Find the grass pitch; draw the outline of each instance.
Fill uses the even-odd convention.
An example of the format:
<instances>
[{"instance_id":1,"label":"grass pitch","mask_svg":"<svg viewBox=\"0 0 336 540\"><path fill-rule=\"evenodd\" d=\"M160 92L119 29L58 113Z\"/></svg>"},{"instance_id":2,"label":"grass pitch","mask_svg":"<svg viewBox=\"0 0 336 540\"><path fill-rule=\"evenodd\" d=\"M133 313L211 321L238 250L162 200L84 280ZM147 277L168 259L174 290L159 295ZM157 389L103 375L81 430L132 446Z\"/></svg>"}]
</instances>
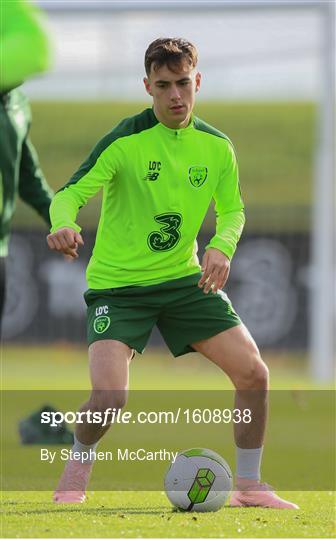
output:
<instances>
[{"instance_id":1,"label":"grass pitch","mask_svg":"<svg viewBox=\"0 0 336 540\"><path fill-rule=\"evenodd\" d=\"M1 352L2 360L2 389L9 390L83 390L90 388L87 354L87 348L60 342L50 346L16 346L8 345L4 346ZM179 390L183 389L194 390L226 390L231 389L232 385L220 369L195 352L175 359L165 350L152 348L145 351L143 355L137 354L132 361L130 369L130 390ZM307 367L307 359L304 355L296 354L289 355L278 353L264 352L263 357L270 370L271 382L271 389L295 390L332 389L332 385L318 385L310 378Z\"/></svg>"},{"instance_id":2,"label":"grass pitch","mask_svg":"<svg viewBox=\"0 0 336 540\"><path fill-rule=\"evenodd\" d=\"M89 491L87 504L58 506L51 502L52 492L2 491L2 508L1 535L5 538L52 538L56 537L73 538L175 538L179 537L194 538L289 538L335 537L335 494L330 491L295 491L278 493L301 506L299 511L280 511L254 508L236 509L225 507L215 514L181 513L173 511L169 502L163 492L123 492ZM86 349L63 346L50 348L44 347L25 348L7 347L2 351L2 374L3 388L8 390L31 389L89 389ZM219 377L219 370L196 354L187 356L176 360L161 351L153 351L135 358L131 367L131 389L166 389L170 388L209 389L228 389L230 385L224 376ZM274 388L293 389L308 389L317 387L305 372L302 358L266 355ZM113 480L113 464L110 473Z\"/></svg>"},{"instance_id":3,"label":"grass pitch","mask_svg":"<svg viewBox=\"0 0 336 540\"><path fill-rule=\"evenodd\" d=\"M329 538L335 535L333 523L335 501L332 492L292 492L283 494L300 505L300 510L273 510L252 508L236 509L225 507L216 513L182 513L172 511L164 493L148 492L103 492L89 493L89 500L82 506L74 505L60 506L52 505L50 493L9 492L3 504L4 512L2 536L6 538L51 538L55 537L74 538L78 537L91 538L181 538L262 538L301 537L305 538L318 537Z\"/></svg>"}]
</instances>

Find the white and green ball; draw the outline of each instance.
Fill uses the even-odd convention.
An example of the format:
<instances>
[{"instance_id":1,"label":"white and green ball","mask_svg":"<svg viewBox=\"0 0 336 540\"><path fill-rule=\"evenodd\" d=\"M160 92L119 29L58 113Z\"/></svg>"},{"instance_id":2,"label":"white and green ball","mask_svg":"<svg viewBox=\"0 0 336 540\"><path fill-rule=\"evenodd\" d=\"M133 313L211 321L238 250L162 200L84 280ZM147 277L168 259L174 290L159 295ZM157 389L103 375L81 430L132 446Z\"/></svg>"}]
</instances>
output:
<instances>
[{"instance_id":1,"label":"white and green ball","mask_svg":"<svg viewBox=\"0 0 336 540\"><path fill-rule=\"evenodd\" d=\"M217 511L222 507L227 499L232 489L232 474L230 468L224 459L218 454L209 449L199 448L193 448L179 453L167 472L164 483L166 494L172 505L181 510L202 512Z\"/></svg>"}]
</instances>

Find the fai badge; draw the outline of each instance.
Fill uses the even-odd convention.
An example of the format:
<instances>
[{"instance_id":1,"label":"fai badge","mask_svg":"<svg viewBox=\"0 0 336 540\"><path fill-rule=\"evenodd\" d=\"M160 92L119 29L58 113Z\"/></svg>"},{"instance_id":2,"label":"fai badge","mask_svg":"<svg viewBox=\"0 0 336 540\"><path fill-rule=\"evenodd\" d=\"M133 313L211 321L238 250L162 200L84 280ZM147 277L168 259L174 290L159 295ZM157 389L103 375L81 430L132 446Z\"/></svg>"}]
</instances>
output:
<instances>
[{"instance_id":1,"label":"fai badge","mask_svg":"<svg viewBox=\"0 0 336 540\"><path fill-rule=\"evenodd\" d=\"M98 316L94 321L94 331L99 334L103 333L109 328L110 324L110 317L106 316Z\"/></svg>"},{"instance_id":2,"label":"fai badge","mask_svg":"<svg viewBox=\"0 0 336 540\"><path fill-rule=\"evenodd\" d=\"M207 167L203 166L194 166L189 168L189 179L192 185L197 188L202 186L205 181L207 177L208 171Z\"/></svg>"}]
</instances>

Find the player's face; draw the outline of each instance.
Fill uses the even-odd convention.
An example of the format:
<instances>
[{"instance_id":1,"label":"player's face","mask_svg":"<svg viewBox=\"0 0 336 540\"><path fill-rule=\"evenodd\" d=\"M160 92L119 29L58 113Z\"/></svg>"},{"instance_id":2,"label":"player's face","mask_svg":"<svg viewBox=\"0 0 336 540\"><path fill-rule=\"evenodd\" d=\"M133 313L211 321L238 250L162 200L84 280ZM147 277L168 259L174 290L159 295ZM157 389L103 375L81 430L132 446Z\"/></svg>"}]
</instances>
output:
<instances>
[{"instance_id":1,"label":"player's face","mask_svg":"<svg viewBox=\"0 0 336 540\"><path fill-rule=\"evenodd\" d=\"M154 113L160 122L171 128L182 128L188 125L195 101L195 94L200 89L201 74L190 68L191 67L184 63L178 71L172 71L165 65L156 70L152 67L149 77L144 79L144 82L147 93L153 97Z\"/></svg>"}]
</instances>

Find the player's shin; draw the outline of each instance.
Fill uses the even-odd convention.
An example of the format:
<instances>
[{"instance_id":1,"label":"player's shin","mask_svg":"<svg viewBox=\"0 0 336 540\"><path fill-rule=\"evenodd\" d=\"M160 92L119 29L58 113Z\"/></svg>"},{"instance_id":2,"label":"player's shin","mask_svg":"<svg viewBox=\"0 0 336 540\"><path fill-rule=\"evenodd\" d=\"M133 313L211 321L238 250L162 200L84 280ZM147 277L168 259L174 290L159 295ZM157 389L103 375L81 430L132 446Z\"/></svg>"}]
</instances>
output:
<instances>
[{"instance_id":1,"label":"player's shin","mask_svg":"<svg viewBox=\"0 0 336 540\"><path fill-rule=\"evenodd\" d=\"M236 472L237 482L239 479L260 480L260 471L265 430L266 426L268 403L267 395L268 393L267 388L262 390L237 390L235 400L235 407L242 411L242 417L248 420L234 424L234 434L236 446L236 452L237 468ZM244 411L249 411L248 417Z\"/></svg>"}]
</instances>

